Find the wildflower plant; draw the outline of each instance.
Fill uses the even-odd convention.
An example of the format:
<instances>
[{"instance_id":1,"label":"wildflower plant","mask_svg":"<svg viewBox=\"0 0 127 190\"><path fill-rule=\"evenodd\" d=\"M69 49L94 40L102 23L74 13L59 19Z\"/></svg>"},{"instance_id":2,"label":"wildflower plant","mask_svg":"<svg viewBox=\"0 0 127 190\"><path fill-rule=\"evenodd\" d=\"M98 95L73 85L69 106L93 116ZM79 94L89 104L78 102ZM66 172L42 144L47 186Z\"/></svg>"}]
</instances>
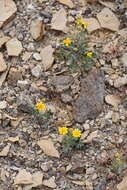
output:
<instances>
[{"instance_id":1,"label":"wildflower plant","mask_svg":"<svg viewBox=\"0 0 127 190\"><path fill-rule=\"evenodd\" d=\"M64 60L69 68L72 72L83 71L85 70L86 71L92 68L92 67L95 63L95 52L91 51L89 47L88 48L89 36L87 30L87 28L90 23L86 22L81 16L77 17L75 24L76 22L77 31L75 35L74 36L65 38L60 44L56 51L56 54L60 60Z\"/></svg>"},{"instance_id":2,"label":"wildflower plant","mask_svg":"<svg viewBox=\"0 0 127 190\"><path fill-rule=\"evenodd\" d=\"M63 136L62 141L63 152L67 153L73 150L74 149L81 149L84 145L80 138L81 136L81 130L79 129L72 129L72 128L70 129L65 126L61 126L63 127L59 127L58 132L59 130L59 134Z\"/></svg>"},{"instance_id":3,"label":"wildflower plant","mask_svg":"<svg viewBox=\"0 0 127 190\"><path fill-rule=\"evenodd\" d=\"M112 163L112 167L113 171L114 171L119 174L121 173L123 169L127 168L127 164L122 158L121 154L117 152L114 157L114 159Z\"/></svg>"},{"instance_id":4,"label":"wildflower plant","mask_svg":"<svg viewBox=\"0 0 127 190\"><path fill-rule=\"evenodd\" d=\"M46 103L44 101L40 101L39 103L38 101L32 109L32 112L34 116L34 117L38 123L43 124L49 123L48 122L49 117L50 119L51 114L51 110L47 108Z\"/></svg>"}]
</instances>

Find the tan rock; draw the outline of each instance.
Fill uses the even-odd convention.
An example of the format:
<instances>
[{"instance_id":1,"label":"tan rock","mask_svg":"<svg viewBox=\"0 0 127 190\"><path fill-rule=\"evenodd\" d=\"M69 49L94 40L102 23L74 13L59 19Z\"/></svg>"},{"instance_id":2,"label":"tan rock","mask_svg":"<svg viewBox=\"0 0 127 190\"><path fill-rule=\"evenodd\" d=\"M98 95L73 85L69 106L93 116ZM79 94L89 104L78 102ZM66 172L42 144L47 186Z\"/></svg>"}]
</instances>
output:
<instances>
[{"instance_id":1,"label":"tan rock","mask_svg":"<svg viewBox=\"0 0 127 190\"><path fill-rule=\"evenodd\" d=\"M19 136L14 136L16 137L9 137L8 140L12 142L18 142L19 140Z\"/></svg>"},{"instance_id":2,"label":"tan rock","mask_svg":"<svg viewBox=\"0 0 127 190\"><path fill-rule=\"evenodd\" d=\"M18 80L22 80L22 75L21 71L14 67L12 67L9 72L8 76L7 80L8 78L8 83L13 85L17 83Z\"/></svg>"},{"instance_id":3,"label":"tan rock","mask_svg":"<svg viewBox=\"0 0 127 190\"><path fill-rule=\"evenodd\" d=\"M43 173L39 171L38 171L32 174L32 184L28 185L25 186L25 190L30 190L34 187L38 187L38 186L42 185Z\"/></svg>"},{"instance_id":4,"label":"tan rock","mask_svg":"<svg viewBox=\"0 0 127 190\"><path fill-rule=\"evenodd\" d=\"M98 137L99 137L98 130L93 132L87 137L87 138L82 141L85 143L91 143L93 140L94 139Z\"/></svg>"},{"instance_id":5,"label":"tan rock","mask_svg":"<svg viewBox=\"0 0 127 190\"><path fill-rule=\"evenodd\" d=\"M15 185L24 184L32 184L33 182L32 175L24 169L20 170L19 172L15 178L14 183Z\"/></svg>"},{"instance_id":6,"label":"tan rock","mask_svg":"<svg viewBox=\"0 0 127 190\"><path fill-rule=\"evenodd\" d=\"M0 152L0 156L4 157L8 155L11 145L9 143L8 145L4 147L2 151Z\"/></svg>"},{"instance_id":7,"label":"tan rock","mask_svg":"<svg viewBox=\"0 0 127 190\"><path fill-rule=\"evenodd\" d=\"M43 185L49 187L50 188L54 188L52 189L56 188L57 185L56 184L54 181L56 179L53 177L49 178L51 179L45 180L43 181Z\"/></svg>"},{"instance_id":8,"label":"tan rock","mask_svg":"<svg viewBox=\"0 0 127 190\"><path fill-rule=\"evenodd\" d=\"M86 20L89 24L87 28L88 32L90 32L90 33L95 31L101 28L99 22L98 23L97 19L93 18L85 18L85 22Z\"/></svg>"},{"instance_id":9,"label":"tan rock","mask_svg":"<svg viewBox=\"0 0 127 190\"><path fill-rule=\"evenodd\" d=\"M54 61L54 59L53 54L54 50L50 44L49 46L47 46L41 50L40 55L42 59L42 63L45 71L49 69L52 65Z\"/></svg>"},{"instance_id":10,"label":"tan rock","mask_svg":"<svg viewBox=\"0 0 127 190\"><path fill-rule=\"evenodd\" d=\"M52 21L51 24L51 29L61 31L66 33L67 32L67 28L66 24L67 22L67 18L65 9L61 8L63 9L61 9L53 15Z\"/></svg>"},{"instance_id":11,"label":"tan rock","mask_svg":"<svg viewBox=\"0 0 127 190\"><path fill-rule=\"evenodd\" d=\"M13 38L6 43L7 51L9 56L19 56L19 55L22 51L23 49L22 44L17 38Z\"/></svg>"},{"instance_id":12,"label":"tan rock","mask_svg":"<svg viewBox=\"0 0 127 190\"><path fill-rule=\"evenodd\" d=\"M103 1L99 0L99 4L100 3L105 6L109 8L114 11L115 11L115 3L108 1Z\"/></svg>"},{"instance_id":13,"label":"tan rock","mask_svg":"<svg viewBox=\"0 0 127 190\"><path fill-rule=\"evenodd\" d=\"M0 28L6 23L13 17L17 10L16 4L15 4L13 0L0 0Z\"/></svg>"},{"instance_id":14,"label":"tan rock","mask_svg":"<svg viewBox=\"0 0 127 190\"><path fill-rule=\"evenodd\" d=\"M0 48L8 41L10 40L10 37L3 35L5 34L0 34Z\"/></svg>"},{"instance_id":15,"label":"tan rock","mask_svg":"<svg viewBox=\"0 0 127 190\"><path fill-rule=\"evenodd\" d=\"M37 143L46 155L58 158L60 157L59 153L56 149L53 143L50 138L44 138L40 140L37 142Z\"/></svg>"},{"instance_id":16,"label":"tan rock","mask_svg":"<svg viewBox=\"0 0 127 190\"><path fill-rule=\"evenodd\" d=\"M114 82L114 87L119 88L127 84L127 75L125 75L122 77L117 78Z\"/></svg>"},{"instance_id":17,"label":"tan rock","mask_svg":"<svg viewBox=\"0 0 127 190\"><path fill-rule=\"evenodd\" d=\"M113 107L117 108L121 101L120 97L115 95L107 95L105 98L106 103L108 103L110 105L115 106Z\"/></svg>"},{"instance_id":18,"label":"tan rock","mask_svg":"<svg viewBox=\"0 0 127 190\"><path fill-rule=\"evenodd\" d=\"M72 1L70 0L58 0L60 3L65 5L69 7L70 8L74 8L74 5Z\"/></svg>"},{"instance_id":19,"label":"tan rock","mask_svg":"<svg viewBox=\"0 0 127 190\"><path fill-rule=\"evenodd\" d=\"M43 36L45 31L45 27L43 21L39 19L34 19L36 20L32 20L30 27L30 31L33 38L33 39L38 40L40 40Z\"/></svg>"},{"instance_id":20,"label":"tan rock","mask_svg":"<svg viewBox=\"0 0 127 190\"><path fill-rule=\"evenodd\" d=\"M120 190L127 190L127 176L125 176L122 181L123 182L121 182L117 185L117 189Z\"/></svg>"},{"instance_id":21,"label":"tan rock","mask_svg":"<svg viewBox=\"0 0 127 190\"><path fill-rule=\"evenodd\" d=\"M7 68L7 66L3 57L3 55L4 54L0 53L0 72L4 72Z\"/></svg>"},{"instance_id":22,"label":"tan rock","mask_svg":"<svg viewBox=\"0 0 127 190\"><path fill-rule=\"evenodd\" d=\"M112 11L108 8L104 8L101 12L97 14L97 17L102 28L104 28L108 29L112 31L118 31L120 23L118 19Z\"/></svg>"}]
</instances>

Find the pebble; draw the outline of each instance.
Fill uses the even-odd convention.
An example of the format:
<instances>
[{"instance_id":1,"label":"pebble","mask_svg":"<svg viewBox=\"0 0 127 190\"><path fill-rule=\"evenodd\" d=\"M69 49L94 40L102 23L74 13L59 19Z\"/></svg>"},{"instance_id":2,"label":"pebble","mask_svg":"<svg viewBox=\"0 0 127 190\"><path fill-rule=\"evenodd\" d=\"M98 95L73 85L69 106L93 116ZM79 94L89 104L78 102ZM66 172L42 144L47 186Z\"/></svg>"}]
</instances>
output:
<instances>
[{"instance_id":1,"label":"pebble","mask_svg":"<svg viewBox=\"0 0 127 190\"><path fill-rule=\"evenodd\" d=\"M5 109L7 106L7 102L5 101L0 101L0 110L3 109Z\"/></svg>"},{"instance_id":2,"label":"pebble","mask_svg":"<svg viewBox=\"0 0 127 190\"><path fill-rule=\"evenodd\" d=\"M31 69L31 72L33 76L38 78L39 77L41 76L42 68L40 65L39 65L35 66L35 67Z\"/></svg>"},{"instance_id":3,"label":"pebble","mask_svg":"<svg viewBox=\"0 0 127 190\"><path fill-rule=\"evenodd\" d=\"M41 61L42 60L40 54L38 53L34 53L33 56L34 59L38 61Z\"/></svg>"},{"instance_id":4,"label":"pebble","mask_svg":"<svg viewBox=\"0 0 127 190\"><path fill-rule=\"evenodd\" d=\"M17 86L21 88L22 89L24 89L28 87L28 81L24 80L18 80L17 82Z\"/></svg>"}]
</instances>

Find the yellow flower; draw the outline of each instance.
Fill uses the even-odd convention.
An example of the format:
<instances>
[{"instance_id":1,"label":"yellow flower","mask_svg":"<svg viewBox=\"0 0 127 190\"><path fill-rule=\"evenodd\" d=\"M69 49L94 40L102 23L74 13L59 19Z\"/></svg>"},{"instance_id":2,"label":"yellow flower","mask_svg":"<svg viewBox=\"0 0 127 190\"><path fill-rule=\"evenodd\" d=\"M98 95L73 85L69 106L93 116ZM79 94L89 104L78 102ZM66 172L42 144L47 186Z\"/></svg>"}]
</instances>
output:
<instances>
[{"instance_id":1,"label":"yellow flower","mask_svg":"<svg viewBox=\"0 0 127 190\"><path fill-rule=\"evenodd\" d=\"M63 40L63 43L67 46L69 46L71 43L71 39L69 38L65 38L67 39Z\"/></svg>"},{"instance_id":2,"label":"yellow flower","mask_svg":"<svg viewBox=\"0 0 127 190\"><path fill-rule=\"evenodd\" d=\"M87 28L89 24L89 23L85 21L82 17L78 16L80 17L77 17L76 24L79 25L84 26L82 27Z\"/></svg>"},{"instance_id":3,"label":"yellow flower","mask_svg":"<svg viewBox=\"0 0 127 190\"><path fill-rule=\"evenodd\" d=\"M36 109L38 109L40 111L45 111L46 110L46 106L43 102L39 102L35 105Z\"/></svg>"},{"instance_id":4,"label":"yellow flower","mask_svg":"<svg viewBox=\"0 0 127 190\"><path fill-rule=\"evenodd\" d=\"M89 57L92 57L93 53L94 52L87 52L87 54L85 54Z\"/></svg>"},{"instance_id":5,"label":"yellow flower","mask_svg":"<svg viewBox=\"0 0 127 190\"><path fill-rule=\"evenodd\" d=\"M62 126L64 127L60 127L59 130L58 128L60 135L66 135L68 132L68 128L66 126Z\"/></svg>"},{"instance_id":6,"label":"yellow flower","mask_svg":"<svg viewBox=\"0 0 127 190\"><path fill-rule=\"evenodd\" d=\"M72 132L72 136L75 137L80 137L81 135L81 131L78 129L74 129Z\"/></svg>"}]
</instances>

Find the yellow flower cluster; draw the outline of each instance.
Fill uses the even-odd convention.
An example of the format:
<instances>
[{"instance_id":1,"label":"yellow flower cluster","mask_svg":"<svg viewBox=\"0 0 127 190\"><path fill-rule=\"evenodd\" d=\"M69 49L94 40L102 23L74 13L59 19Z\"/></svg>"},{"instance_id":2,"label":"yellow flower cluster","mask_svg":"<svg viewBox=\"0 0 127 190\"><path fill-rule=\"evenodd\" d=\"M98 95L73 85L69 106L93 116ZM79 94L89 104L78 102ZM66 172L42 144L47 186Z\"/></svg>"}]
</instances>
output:
<instances>
[{"instance_id":1,"label":"yellow flower cluster","mask_svg":"<svg viewBox=\"0 0 127 190\"><path fill-rule=\"evenodd\" d=\"M76 20L76 24L79 26L82 26L83 28L87 28L89 24L89 23L84 20L81 16L78 16Z\"/></svg>"},{"instance_id":2,"label":"yellow flower cluster","mask_svg":"<svg viewBox=\"0 0 127 190\"><path fill-rule=\"evenodd\" d=\"M63 40L64 45L69 46L71 43L72 42L70 38L65 38L67 39Z\"/></svg>"},{"instance_id":3,"label":"yellow flower cluster","mask_svg":"<svg viewBox=\"0 0 127 190\"><path fill-rule=\"evenodd\" d=\"M87 54L85 54L89 57L92 57L93 56L93 52L87 52Z\"/></svg>"},{"instance_id":4,"label":"yellow flower cluster","mask_svg":"<svg viewBox=\"0 0 127 190\"><path fill-rule=\"evenodd\" d=\"M81 130L77 129L72 129L70 130L71 132L73 137L79 138L81 135ZM65 126L61 127L60 126L59 131L60 135L66 135L68 133L69 129Z\"/></svg>"},{"instance_id":5,"label":"yellow flower cluster","mask_svg":"<svg viewBox=\"0 0 127 190\"><path fill-rule=\"evenodd\" d=\"M38 102L38 104L37 102L35 106L38 111L45 111L46 110L46 106L45 103L42 102Z\"/></svg>"}]
</instances>

